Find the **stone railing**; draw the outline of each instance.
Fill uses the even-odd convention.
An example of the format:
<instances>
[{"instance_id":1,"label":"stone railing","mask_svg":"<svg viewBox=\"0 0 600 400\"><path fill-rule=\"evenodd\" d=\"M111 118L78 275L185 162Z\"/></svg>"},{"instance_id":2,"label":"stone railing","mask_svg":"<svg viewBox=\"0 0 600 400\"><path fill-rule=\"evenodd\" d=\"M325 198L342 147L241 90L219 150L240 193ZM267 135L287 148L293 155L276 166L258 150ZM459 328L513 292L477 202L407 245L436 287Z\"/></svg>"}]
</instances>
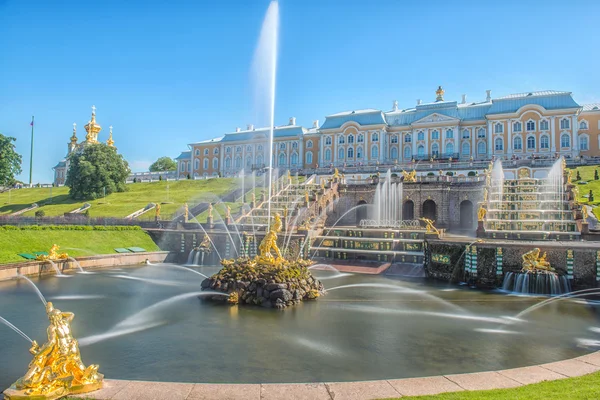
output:
<instances>
[{"instance_id":1,"label":"stone railing","mask_svg":"<svg viewBox=\"0 0 600 400\"><path fill-rule=\"evenodd\" d=\"M392 228L401 229L422 230L426 229L421 224L420 220L372 220L364 219L360 221L360 227L365 228Z\"/></svg>"}]
</instances>

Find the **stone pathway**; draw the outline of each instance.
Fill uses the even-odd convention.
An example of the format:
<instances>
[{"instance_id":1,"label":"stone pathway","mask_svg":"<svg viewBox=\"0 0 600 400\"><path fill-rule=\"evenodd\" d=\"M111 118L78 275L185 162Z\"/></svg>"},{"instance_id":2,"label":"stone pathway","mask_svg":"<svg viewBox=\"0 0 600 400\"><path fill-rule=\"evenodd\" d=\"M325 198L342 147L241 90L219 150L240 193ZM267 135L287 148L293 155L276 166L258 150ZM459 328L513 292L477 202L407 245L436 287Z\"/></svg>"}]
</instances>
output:
<instances>
[{"instance_id":1,"label":"stone pathway","mask_svg":"<svg viewBox=\"0 0 600 400\"><path fill-rule=\"evenodd\" d=\"M590 206L585 205L582 207L586 207L588 212L587 222L588 222L589 229L597 229L598 225L598 220L594 213L592 211L592 207Z\"/></svg>"},{"instance_id":2,"label":"stone pathway","mask_svg":"<svg viewBox=\"0 0 600 400\"><path fill-rule=\"evenodd\" d=\"M84 395L88 398L102 400L260 400L368 400L407 396L430 395L448 392L510 388L535 383L579 376L600 371L600 351L577 358L535 366L488 372L391 380L355 382L292 384L201 384L107 380L102 390Z\"/></svg>"}]
</instances>

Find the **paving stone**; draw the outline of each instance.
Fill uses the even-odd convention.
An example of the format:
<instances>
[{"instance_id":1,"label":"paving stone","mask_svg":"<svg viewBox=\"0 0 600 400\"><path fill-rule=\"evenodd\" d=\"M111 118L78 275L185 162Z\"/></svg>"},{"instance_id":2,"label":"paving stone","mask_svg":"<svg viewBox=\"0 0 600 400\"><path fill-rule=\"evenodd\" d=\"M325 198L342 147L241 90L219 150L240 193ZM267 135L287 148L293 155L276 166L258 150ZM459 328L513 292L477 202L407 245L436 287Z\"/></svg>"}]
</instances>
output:
<instances>
[{"instance_id":1,"label":"paving stone","mask_svg":"<svg viewBox=\"0 0 600 400\"><path fill-rule=\"evenodd\" d=\"M194 384L159 382L151 382L131 381L129 385L126 386L114 396L110 400L186 400L193 388Z\"/></svg>"},{"instance_id":2,"label":"paving stone","mask_svg":"<svg viewBox=\"0 0 600 400\"><path fill-rule=\"evenodd\" d=\"M403 396L410 396L433 395L446 392L454 392L465 390L455 383L443 376L432 376L434 377L416 378L411 378L395 380L391 380L387 381Z\"/></svg>"},{"instance_id":3,"label":"paving stone","mask_svg":"<svg viewBox=\"0 0 600 400\"><path fill-rule=\"evenodd\" d=\"M196 384L187 398L187 400L260 400L261 392L261 384Z\"/></svg>"},{"instance_id":4,"label":"paving stone","mask_svg":"<svg viewBox=\"0 0 600 400\"><path fill-rule=\"evenodd\" d=\"M598 366L600 366L600 351L598 352L592 353L587 355L576 358L575 360L583 361L584 362Z\"/></svg>"},{"instance_id":5,"label":"paving stone","mask_svg":"<svg viewBox=\"0 0 600 400\"><path fill-rule=\"evenodd\" d=\"M600 366L596 365L589 364L585 362L575 359L571 359L562 361L539 365L542 367L569 377L573 377L580 376L595 372L600 370Z\"/></svg>"},{"instance_id":6,"label":"paving stone","mask_svg":"<svg viewBox=\"0 0 600 400\"><path fill-rule=\"evenodd\" d=\"M539 366L533 366L529 367L517 368L498 371L498 373L525 385L529 384L538 383L544 381L549 381L566 378L566 376Z\"/></svg>"},{"instance_id":7,"label":"paving stone","mask_svg":"<svg viewBox=\"0 0 600 400\"><path fill-rule=\"evenodd\" d=\"M454 375L447 375L446 377L457 384L461 387L467 390L483 390L507 388L517 387L522 385L522 384L496 372L483 372L479 373L474 373Z\"/></svg>"},{"instance_id":8,"label":"paving stone","mask_svg":"<svg viewBox=\"0 0 600 400\"><path fill-rule=\"evenodd\" d=\"M400 397L400 395L393 387L390 383L384 380L378 381L354 382L327 383L332 400L363 400L380 399L396 397Z\"/></svg>"},{"instance_id":9,"label":"paving stone","mask_svg":"<svg viewBox=\"0 0 600 400\"><path fill-rule=\"evenodd\" d=\"M92 392L79 395L79 397L101 400L108 400L112 399L115 395L129 385L130 381L122 380L105 380L102 389Z\"/></svg>"},{"instance_id":10,"label":"paving stone","mask_svg":"<svg viewBox=\"0 0 600 400\"><path fill-rule=\"evenodd\" d=\"M265 384L261 385L261 400L330 400L331 398L325 384L317 383L309 384Z\"/></svg>"}]
</instances>

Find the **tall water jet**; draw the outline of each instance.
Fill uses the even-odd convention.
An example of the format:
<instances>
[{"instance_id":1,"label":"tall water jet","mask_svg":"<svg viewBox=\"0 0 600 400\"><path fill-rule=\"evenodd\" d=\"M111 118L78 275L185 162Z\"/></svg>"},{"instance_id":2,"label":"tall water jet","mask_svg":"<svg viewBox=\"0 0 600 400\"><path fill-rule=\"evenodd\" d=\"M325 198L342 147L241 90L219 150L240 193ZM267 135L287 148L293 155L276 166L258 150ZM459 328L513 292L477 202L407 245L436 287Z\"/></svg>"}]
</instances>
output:
<instances>
[{"instance_id":1,"label":"tall water jet","mask_svg":"<svg viewBox=\"0 0 600 400\"><path fill-rule=\"evenodd\" d=\"M388 169L384 179L378 183L374 198L374 219L378 224L380 226L394 226L396 222L402 220L402 206L401 208L403 192L402 182L392 183L391 169Z\"/></svg>"},{"instance_id":2,"label":"tall water jet","mask_svg":"<svg viewBox=\"0 0 600 400\"><path fill-rule=\"evenodd\" d=\"M491 182L493 190L488 199L489 202L497 202L497 208L502 209L503 198L504 192L504 177L505 177L501 160L497 159L494 163L491 173ZM490 210L495 207L490 206Z\"/></svg>"},{"instance_id":3,"label":"tall water jet","mask_svg":"<svg viewBox=\"0 0 600 400\"><path fill-rule=\"evenodd\" d=\"M273 0L270 4L264 19L258 44L254 56L253 66L255 89L255 103L257 103L261 111L267 110L269 125L268 165L267 188L268 192L267 201L268 216L271 217L272 180L273 158L273 143L274 121L276 78L277 62L277 54L279 23L279 8L278 1Z\"/></svg>"}]
</instances>

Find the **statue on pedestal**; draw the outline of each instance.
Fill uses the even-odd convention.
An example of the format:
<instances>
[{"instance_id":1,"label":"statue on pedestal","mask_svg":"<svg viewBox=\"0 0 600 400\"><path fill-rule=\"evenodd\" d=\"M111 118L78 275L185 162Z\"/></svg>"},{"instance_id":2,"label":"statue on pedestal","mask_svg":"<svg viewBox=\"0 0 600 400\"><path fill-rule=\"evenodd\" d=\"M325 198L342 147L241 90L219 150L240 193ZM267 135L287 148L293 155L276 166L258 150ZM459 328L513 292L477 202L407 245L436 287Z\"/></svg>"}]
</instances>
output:
<instances>
[{"instance_id":1,"label":"statue on pedestal","mask_svg":"<svg viewBox=\"0 0 600 400\"><path fill-rule=\"evenodd\" d=\"M539 248L535 248L530 251L522 255L522 272L534 272L538 271L551 272L555 271L547 260L545 251L542 255Z\"/></svg>"}]
</instances>

